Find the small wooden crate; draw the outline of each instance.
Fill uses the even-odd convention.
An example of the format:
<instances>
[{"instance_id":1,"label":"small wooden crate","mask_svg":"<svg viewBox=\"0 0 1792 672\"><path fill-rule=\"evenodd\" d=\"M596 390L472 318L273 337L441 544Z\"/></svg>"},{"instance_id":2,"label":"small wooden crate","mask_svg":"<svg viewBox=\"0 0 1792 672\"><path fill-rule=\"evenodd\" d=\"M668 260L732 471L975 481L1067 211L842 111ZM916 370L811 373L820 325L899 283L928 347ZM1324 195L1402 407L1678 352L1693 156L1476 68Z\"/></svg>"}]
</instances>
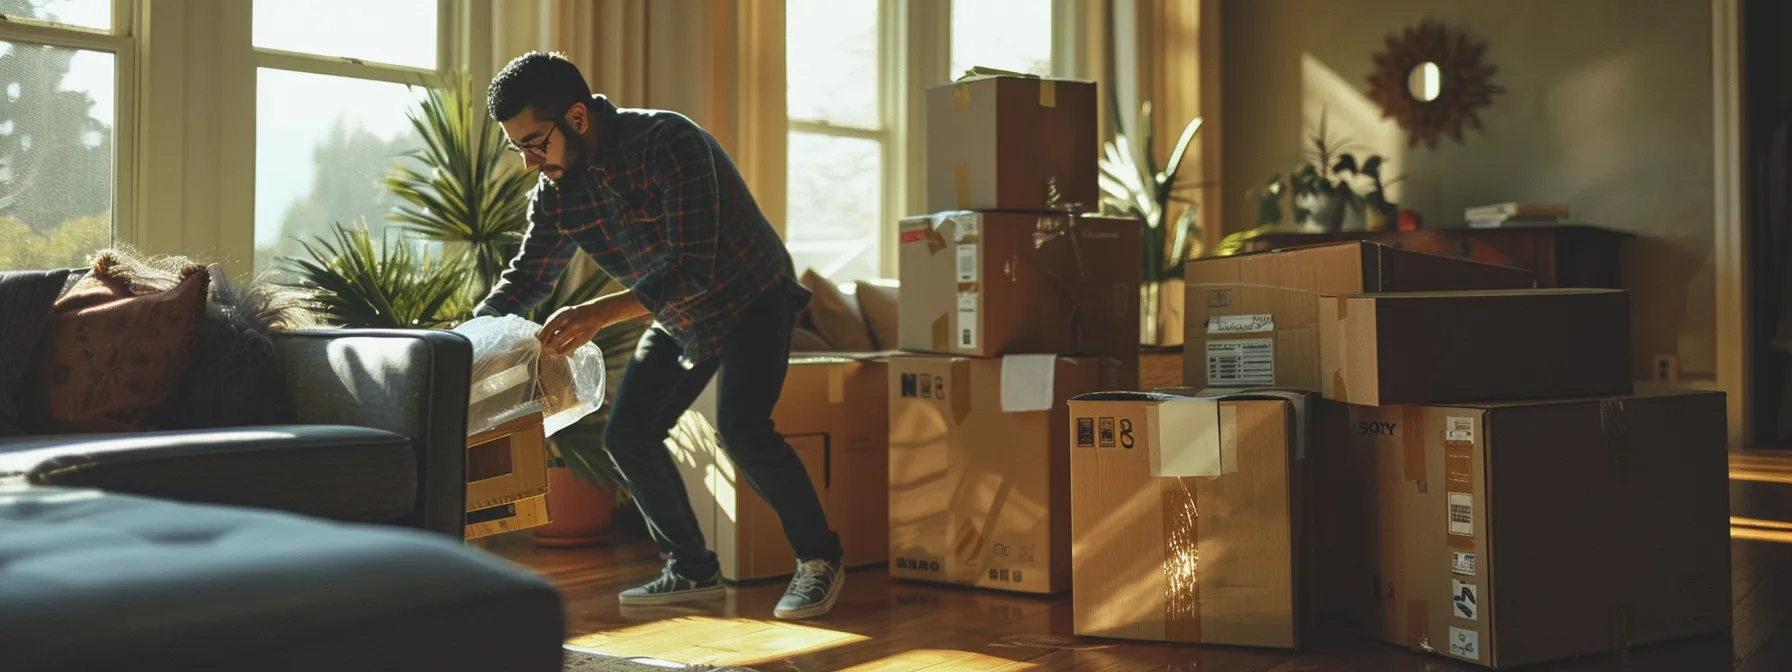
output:
<instances>
[{"instance_id":1,"label":"small wooden crate","mask_svg":"<svg viewBox=\"0 0 1792 672\"><path fill-rule=\"evenodd\" d=\"M547 456L542 414L532 414L469 437L466 461L467 486L465 539L470 539L540 526L549 522L546 506L547 482Z\"/></svg>"}]
</instances>

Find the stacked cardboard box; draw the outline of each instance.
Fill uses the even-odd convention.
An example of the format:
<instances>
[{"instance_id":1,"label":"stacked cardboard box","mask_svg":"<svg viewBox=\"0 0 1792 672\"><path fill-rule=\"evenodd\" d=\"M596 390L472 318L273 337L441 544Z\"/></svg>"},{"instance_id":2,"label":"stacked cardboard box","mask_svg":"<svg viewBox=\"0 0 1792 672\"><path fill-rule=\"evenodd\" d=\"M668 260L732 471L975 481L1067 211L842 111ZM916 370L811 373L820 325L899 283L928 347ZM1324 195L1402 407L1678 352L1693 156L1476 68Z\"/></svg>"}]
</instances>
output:
<instances>
[{"instance_id":1,"label":"stacked cardboard box","mask_svg":"<svg viewBox=\"0 0 1792 672\"><path fill-rule=\"evenodd\" d=\"M879 354L793 355L772 420L802 461L845 552L844 565L852 567L881 564L887 560L888 405L886 400L887 358ZM723 579L745 581L790 575L797 561L778 518L734 464L716 432L716 385L712 382L675 427L669 442L706 541L719 557Z\"/></svg>"},{"instance_id":2,"label":"stacked cardboard box","mask_svg":"<svg viewBox=\"0 0 1792 672\"><path fill-rule=\"evenodd\" d=\"M1070 402L1073 553L1073 627L1077 635L1185 643L1297 648L1310 615L1303 565L1306 531L1303 510L1315 395L1295 392L1256 392L1205 398L1156 393L1104 393L1082 396Z\"/></svg>"},{"instance_id":3,"label":"stacked cardboard box","mask_svg":"<svg viewBox=\"0 0 1792 672\"><path fill-rule=\"evenodd\" d=\"M1633 394L1629 368L1629 295L1618 290L1508 290L1447 292L1341 293L1321 299L1319 317L1320 376L1325 397L1347 405L1344 425L1325 429L1343 437L1331 459L1334 534L1315 541L1339 569L1329 579L1360 588L1351 601L1364 632L1393 643L1488 667L1527 665L1724 630L1730 621L1724 396L1705 392Z\"/></svg>"},{"instance_id":4,"label":"stacked cardboard box","mask_svg":"<svg viewBox=\"0 0 1792 672\"><path fill-rule=\"evenodd\" d=\"M1097 208L1095 85L1089 82L1019 77L978 77L928 91L929 209L936 214L900 222L900 347L908 353L891 358L888 385L890 429L889 500L891 576L1049 595L1069 588L1070 559L1066 401L1073 396L1102 389L1131 389L1137 386L1139 228L1136 221L1079 214Z\"/></svg>"}]
</instances>

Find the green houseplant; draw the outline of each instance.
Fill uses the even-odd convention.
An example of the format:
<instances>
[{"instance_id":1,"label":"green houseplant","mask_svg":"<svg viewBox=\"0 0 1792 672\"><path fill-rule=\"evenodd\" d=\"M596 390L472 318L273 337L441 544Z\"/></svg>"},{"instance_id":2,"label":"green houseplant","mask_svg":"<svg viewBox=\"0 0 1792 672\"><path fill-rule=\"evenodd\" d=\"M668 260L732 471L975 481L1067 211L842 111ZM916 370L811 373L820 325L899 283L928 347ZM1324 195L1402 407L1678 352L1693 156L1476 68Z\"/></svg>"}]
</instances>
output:
<instances>
[{"instance_id":1,"label":"green houseplant","mask_svg":"<svg viewBox=\"0 0 1792 672\"><path fill-rule=\"evenodd\" d=\"M365 229L337 224L331 239L305 244L306 257L284 262L300 288L308 291L317 310L342 325L397 328L450 328L471 318L474 304L491 290L508 260L515 255L527 224L528 195L536 180L508 153L501 130L480 110L480 100L468 76L454 72L445 87L429 90L409 119L425 147L404 156L379 183L403 203L388 217L413 236L376 247ZM555 522L537 531L551 535L555 528L608 529L611 507L553 507L553 501L610 501L627 492L601 441L605 410L557 434L550 442L550 509ZM602 272L565 276L550 297L524 317L540 323L561 307L578 304L621 289ZM648 323L643 319L614 325L600 332L594 340L606 355L607 378L614 382ZM434 261L412 249L415 240L438 244L446 253ZM568 491L584 485L597 493Z\"/></svg>"},{"instance_id":2,"label":"green houseplant","mask_svg":"<svg viewBox=\"0 0 1792 672\"><path fill-rule=\"evenodd\" d=\"M1141 343L1148 346L1179 346L1182 342L1183 263L1191 256L1198 255L1201 247L1197 205L1187 191L1200 185L1177 181L1183 161L1203 121L1195 117L1184 129L1163 167L1158 166L1154 157L1152 108L1149 102L1142 104L1140 114L1142 163L1135 159L1133 144L1121 123L1117 95L1111 93L1115 129L1114 138L1106 143L1099 165L1099 180L1103 192L1101 209L1105 214L1135 217L1141 223ZM1169 218L1176 204L1185 206L1172 222Z\"/></svg>"}]
</instances>

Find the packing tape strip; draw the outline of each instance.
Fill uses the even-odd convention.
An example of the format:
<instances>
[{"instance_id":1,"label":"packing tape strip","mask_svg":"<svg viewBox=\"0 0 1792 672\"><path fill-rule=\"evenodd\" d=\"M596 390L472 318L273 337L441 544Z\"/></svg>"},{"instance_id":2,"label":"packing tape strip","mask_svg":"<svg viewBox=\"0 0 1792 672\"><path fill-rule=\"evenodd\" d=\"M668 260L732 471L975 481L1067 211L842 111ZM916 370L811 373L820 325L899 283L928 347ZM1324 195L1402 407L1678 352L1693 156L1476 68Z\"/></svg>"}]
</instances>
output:
<instances>
[{"instance_id":1,"label":"packing tape strip","mask_svg":"<svg viewBox=\"0 0 1792 672\"><path fill-rule=\"evenodd\" d=\"M1052 80L1041 78L1039 81L1040 85L1039 92L1039 104L1041 107L1052 108L1056 108L1055 84Z\"/></svg>"},{"instance_id":2,"label":"packing tape strip","mask_svg":"<svg viewBox=\"0 0 1792 672\"><path fill-rule=\"evenodd\" d=\"M1427 478L1427 447L1424 410L1421 406L1404 406L1402 410L1402 426L1403 474L1405 480L1414 482L1423 481Z\"/></svg>"},{"instance_id":3,"label":"packing tape strip","mask_svg":"<svg viewBox=\"0 0 1792 672\"><path fill-rule=\"evenodd\" d=\"M954 106L956 110L961 112L969 109L971 102L971 96L968 83L961 82L953 85L953 90Z\"/></svg>"},{"instance_id":4,"label":"packing tape strip","mask_svg":"<svg viewBox=\"0 0 1792 672\"><path fill-rule=\"evenodd\" d=\"M956 207L961 210L970 208L971 198L970 179L968 163L960 161L954 164L954 186Z\"/></svg>"},{"instance_id":5,"label":"packing tape strip","mask_svg":"<svg viewBox=\"0 0 1792 672\"><path fill-rule=\"evenodd\" d=\"M1200 607L1200 582L1198 572L1198 554L1199 528L1195 494L1189 486L1190 478L1157 479L1163 499L1162 509L1166 557L1162 565L1166 588L1164 596L1165 639L1174 642L1200 642L1202 631Z\"/></svg>"},{"instance_id":6,"label":"packing tape strip","mask_svg":"<svg viewBox=\"0 0 1792 672\"><path fill-rule=\"evenodd\" d=\"M951 365L952 386L949 393L952 397L948 401L952 408L955 423L961 427L972 409L970 370L971 359L966 358L955 358Z\"/></svg>"},{"instance_id":7,"label":"packing tape strip","mask_svg":"<svg viewBox=\"0 0 1792 672\"><path fill-rule=\"evenodd\" d=\"M1236 473L1238 469L1238 456L1237 409L1236 405L1221 403L1219 407L1220 471L1222 475Z\"/></svg>"},{"instance_id":8,"label":"packing tape strip","mask_svg":"<svg viewBox=\"0 0 1792 672\"><path fill-rule=\"evenodd\" d=\"M931 325L931 349L935 352L947 352L951 343L950 332L950 321L952 316L956 314L955 307L953 311L937 318Z\"/></svg>"},{"instance_id":9,"label":"packing tape strip","mask_svg":"<svg viewBox=\"0 0 1792 672\"><path fill-rule=\"evenodd\" d=\"M845 388L844 384L845 370L844 365L832 365L827 367L828 371L828 404L841 404L845 402Z\"/></svg>"}]
</instances>

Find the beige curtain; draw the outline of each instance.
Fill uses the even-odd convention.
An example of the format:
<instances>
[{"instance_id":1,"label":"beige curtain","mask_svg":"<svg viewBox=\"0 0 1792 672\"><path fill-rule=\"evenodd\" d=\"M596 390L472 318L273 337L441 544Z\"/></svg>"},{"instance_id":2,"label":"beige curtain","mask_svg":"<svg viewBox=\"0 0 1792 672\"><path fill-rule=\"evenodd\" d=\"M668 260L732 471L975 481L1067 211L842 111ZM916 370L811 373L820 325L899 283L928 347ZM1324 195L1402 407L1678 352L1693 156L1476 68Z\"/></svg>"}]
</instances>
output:
<instances>
[{"instance_id":1,"label":"beige curtain","mask_svg":"<svg viewBox=\"0 0 1792 672\"><path fill-rule=\"evenodd\" d=\"M1117 57L1128 52L1135 56L1119 65L1131 64L1134 100L1121 100L1122 107L1130 104L1134 115L1140 102L1151 101L1153 109L1154 152L1161 162L1167 157L1189 121L1200 116L1204 124L1184 161L1179 182L1204 185L1194 194L1204 241L1209 247L1229 232L1222 218L1224 197L1219 182L1222 138L1219 16L1222 0L1119 0L1115 6L1124 13L1116 17L1115 41L1132 44L1110 46L1108 53ZM1171 221L1181 214L1179 210L1168 213Z\"/></svg>"}]
</instances>

